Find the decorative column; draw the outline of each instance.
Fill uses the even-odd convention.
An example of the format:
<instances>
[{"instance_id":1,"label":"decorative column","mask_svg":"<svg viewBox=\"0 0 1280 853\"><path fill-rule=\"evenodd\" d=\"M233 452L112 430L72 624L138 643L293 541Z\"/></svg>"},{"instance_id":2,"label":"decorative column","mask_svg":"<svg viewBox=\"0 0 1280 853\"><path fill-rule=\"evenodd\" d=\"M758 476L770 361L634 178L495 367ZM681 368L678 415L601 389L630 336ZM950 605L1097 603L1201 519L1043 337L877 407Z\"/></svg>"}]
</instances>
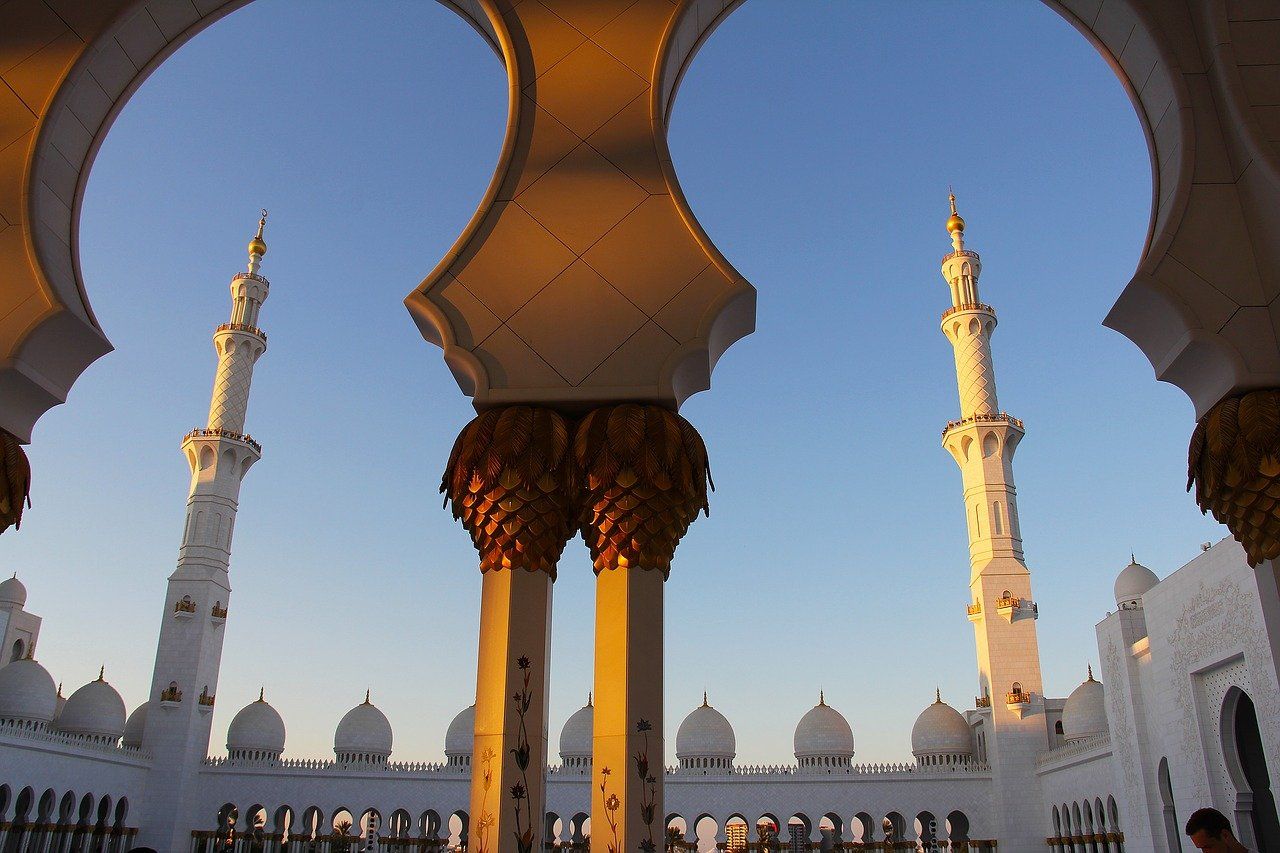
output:
<instances>
[{"instance_id":1,"label":"decorative column","mask_svg":"<svg viewBox=\"0 0 1280 853\"><path fill-rule=\"evenodd\" d=\"M541 840L545 809L545 769L548 751L547 718L552 588L559 556L575 528L574 478L569 449L569 429L563 417L548 408L513 406L486 411L467 424L456 441L440 488L456 517L467 529L480 556L482 591L470 808L471 849L479 853L530 853Z\"/></svg>"},{"instance_id":2,"label":"decorative column","mask_svg":"<svg viewBox=\"0 0 1280 853\"><path fill-rule=\"evenodd\" d=\"M663 778L663 587L677 545L699 511L706 512L709 472L704 442L690 423L670 410L654 405L625 404L593 410L578 424L573 453L583 482L582 532L592 556L597 577L591 850L601 853L653 852L664 843Z\"/></svg>"}]
</instances>

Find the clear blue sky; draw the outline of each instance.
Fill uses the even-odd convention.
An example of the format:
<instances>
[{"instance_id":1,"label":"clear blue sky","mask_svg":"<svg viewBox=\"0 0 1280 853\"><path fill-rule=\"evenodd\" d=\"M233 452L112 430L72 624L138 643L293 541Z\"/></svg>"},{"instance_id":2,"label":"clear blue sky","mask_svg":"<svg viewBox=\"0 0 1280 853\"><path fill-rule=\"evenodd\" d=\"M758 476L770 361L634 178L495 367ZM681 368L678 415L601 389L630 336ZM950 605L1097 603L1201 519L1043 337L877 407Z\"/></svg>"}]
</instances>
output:
<instances>
[{"instance_id":1,"label":"clear blue sky","mask_svg":"<svg viewBox=\"0 0 1280 853\"><path fill-rule=\"evenodd\" d=\"M937 687L961 709L977 693L972 632L966 617L968 566L959 473L939 444L939 429L958 412L951 352L936 323L949 298L937 266L946 250L946 185L954 182L972 246L984 255L983 297L1001 312L995 346L1001 405L1028 423L1015 468L1048 693L1065 697L1096 655L1093 626L1112 605L1111 582L1131 551L1163 576L1224 534L1182 491L1192 408L1178 389L1157 383L1137 347L1099 324L1134 269L1147 231L1151 180L1143 134L1119 83L1085 40L1047 8L1030 2L841 2L749 0L708 41L686 78L672 118L671 146L686 194L710 236L759 291L758 332L725 354L710 390L683 407L709 444L718 492L681 546L668 588L667 728L670 759L676 726L705 690L737 728L740 763L790 761L793 726L822 690L853 724L860 762L908 759L910 723ZM228 277L240 269L259 206L271 209L265 268L274 286L261 318L271 345L256 374L248 426L266 450L244 485L232 566L233 591L211 748L221 752L227 721L264 686L287 722L289 755L329 756L334 724L369 688L396 728L395 759L438 760L448 720L473 699L479 577L469 539L441 508L436 486L453 438L472 413L435 348L421 340L401 302L458 236L484 192L502 143L506 88L499 62L468 26L434 3L258 1L214 26L170 58L134 96L105 141L89 182L80 229L84 279L99 319L115 346L38 425L32 447L35 504L19 533L3 536L5 563L27 582L30 608L46 618L39 657L69 691L105 670L131 708L145 698L167 576L175 561L189 477L177 443L205 418L215 362L209 335L228 315ZM593 581L585 548L568 547L556 586L551 739L590 690Z\"/></svg>"}]
</instances>

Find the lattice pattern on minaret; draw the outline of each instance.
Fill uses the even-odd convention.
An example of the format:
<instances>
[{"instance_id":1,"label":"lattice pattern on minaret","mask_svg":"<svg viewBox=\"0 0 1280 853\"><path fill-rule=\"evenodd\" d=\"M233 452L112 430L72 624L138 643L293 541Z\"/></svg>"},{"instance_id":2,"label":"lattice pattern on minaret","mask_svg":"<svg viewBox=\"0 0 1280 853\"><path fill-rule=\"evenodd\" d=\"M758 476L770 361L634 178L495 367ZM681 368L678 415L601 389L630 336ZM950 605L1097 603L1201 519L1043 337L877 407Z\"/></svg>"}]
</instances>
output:
<instances>
[{"instance_id":1,"label":"lattice pattern on minaret","mask_svg":"<svg viewBox=\"0 0 1280 853\"><path fill-rule=\"evenodd\" d=\"M235 344L228 342L228 351L220 359L215 379L209 417L209 427L213 429L223 429L238 433L243 432L255 358L248 343Z\"/></svg>"},{"instance_id":2,"label":"lattice pattern on minaret","mask_svg":"<svg viewBox=\"0 0 1280 853\"><path fill-rule=\"evenodd\" d=\"M976 414L989 414L998 411L998 407L993 368L988 337L977 319L970 319L968 329L962 328L959 339L954 345L962 417L968 418Z\"/></svg>"}]
</instances>

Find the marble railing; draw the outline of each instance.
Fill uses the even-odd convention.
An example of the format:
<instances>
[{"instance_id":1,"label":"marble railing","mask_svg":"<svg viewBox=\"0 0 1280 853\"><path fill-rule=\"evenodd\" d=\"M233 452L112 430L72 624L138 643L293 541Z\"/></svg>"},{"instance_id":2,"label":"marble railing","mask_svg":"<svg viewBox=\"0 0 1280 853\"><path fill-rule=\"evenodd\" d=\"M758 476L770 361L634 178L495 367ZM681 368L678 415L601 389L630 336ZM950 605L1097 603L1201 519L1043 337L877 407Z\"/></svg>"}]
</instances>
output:
<instances>
[{"instance_id":1,"label":"marble railing","mask_svg":"<svg viewBox=\"0 0 1280 853\"><path fill-rule=\"evenodd\" d=\"M989 765L979 762L952 765L922 766L912 762L870 763L836 767L799 768L795 765L750 765L736 766L728 773L707 775L697 772L683 771L677 766L665 767L665 775L679 779L698 779L742 777L796 777L808 779L835 776L877 777L886 776L906 776L942 778L973 774L984 775L990 772ZM227 756L208 756L204 762L205 766L212 767L298 771L341 771L354 770L409 774L429 774L450 777L468 774L469 768L429 762L391 762L381 765L362 765L341 763L331 759L282 759L275 761L230 760ZM545 768L546 775L588 778L591 774L588 768L552 765Z\"/></svg>"},{"instance_id":2,"label":"marble railing","mask_svg":"<svg viewBox=\"0 0 1280 853\"><path fill-rule=\"evenodd\" d=\"M1049 750L1040 754L1037 758L1037 766L1042 766L1063 759L1087 754L1105 749L1110 747L1110 739L1109 732L1076 741Z\"/></svg>"},{"instance_id":3,"label":"marble railing","mask_svg":"<svg viewBox=\"0 0 1280 853\"><path fill-rule=\"evenodd\" d=\"M150 754L136 747L87 739L79 736L48 730L34 730L8 725L0 725L0 739L9 738L43 744L51 744L89 753L146 761L151 759Z\"/></svg>"}]
</instances>

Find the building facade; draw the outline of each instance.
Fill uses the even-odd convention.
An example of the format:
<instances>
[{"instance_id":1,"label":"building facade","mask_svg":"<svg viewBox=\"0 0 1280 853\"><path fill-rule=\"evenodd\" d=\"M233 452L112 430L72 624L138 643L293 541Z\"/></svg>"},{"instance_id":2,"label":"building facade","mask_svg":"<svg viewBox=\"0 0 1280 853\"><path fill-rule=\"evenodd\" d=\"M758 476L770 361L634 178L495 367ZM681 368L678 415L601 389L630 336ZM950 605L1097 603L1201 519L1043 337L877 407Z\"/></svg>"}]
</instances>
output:
<instances>
[{"instance_id":1,"label":"building facade","mask_svg":"<svg viewBox=\"0 0 1280 853\"><path fill-rule=\"evenodd\" d=\"M912 755L898 764L858 765L852 727L822 696L796 725L792 758L775 766L739 766L733 725L706 699L678 727L674 764L664 771L667 845L702 849L976 849L1080 851L1181 850L1179 821L1200 805L1212 804L1233 818L1239 836L1254 849L1280 849L1275 797L1280 781L1280 683L1265 632L1279 617L1271 574L1252 570L1235 540L1218 542L1163 580L1132 560L1115 581L1117 608L1096 625L1101 682L1092 673L1064 700L1044 696L1035 627L1038 612L1022 547L1012 462L1025 426L999 408L991 344L997 314L979 298L980 256L964 245L964 224L953 199L947 229L953 244L941 267L952 299L941 328L954 350L961 416L944 428L941 442L961 469L971 572L967 614L975 629L977 686L972 708L956 709L937 695L912 726ZM230 554L240 483L262 450L244 430L253 370L267 343L257 318L270 286L261 273L264 216L249 247L249 267L232 279L232 317L214 333L218 365L208 422L182 440L192 479L180 554L164 599L151 693L131 714L103 674L65 699L36 656L41 621L26 610L26 591L15 576L0 585L0 850L125 850L142 843L160 850L279 850L430 849L467 846L475 706L462 710L447 729L443 763L393 762L393 726L368 695L338 723L332 758L286 757L286 725L264 694L237 713L226 731L226 754L212 755L211 721L230 599ZM590 835L594 709L591 699L561 729L560 764L546 768L547 810L541 835L547 846L582 845Z\"/></svg>"}]
</instances>

